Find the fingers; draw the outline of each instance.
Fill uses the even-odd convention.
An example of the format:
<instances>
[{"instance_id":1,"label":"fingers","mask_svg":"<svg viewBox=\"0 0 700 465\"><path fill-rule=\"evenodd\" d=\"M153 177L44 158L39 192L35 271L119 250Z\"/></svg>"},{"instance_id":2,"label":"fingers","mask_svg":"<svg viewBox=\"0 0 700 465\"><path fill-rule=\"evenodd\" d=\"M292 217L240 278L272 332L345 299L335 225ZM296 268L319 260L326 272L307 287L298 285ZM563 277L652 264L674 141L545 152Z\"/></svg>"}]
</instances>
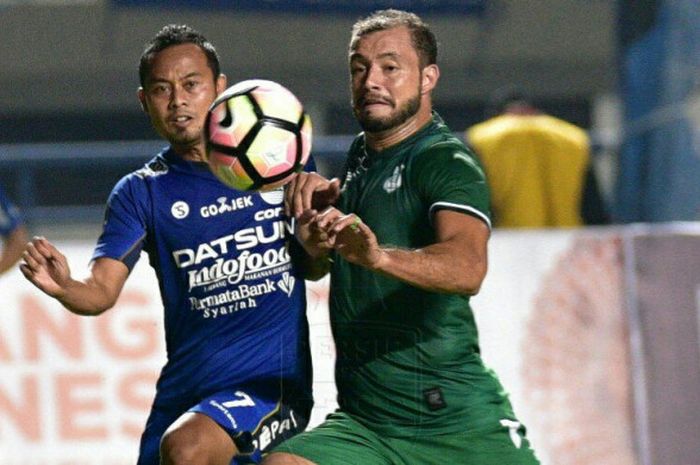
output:
<instances>
[{"instance_id":1,"label":"fingers","mask_svg":"<svg viewBox=\"0 0 700 465\"><path fill-rule=\"evenodd\" d=\"M47 240L43 237L34 237L27 245L22 257L27 269L35 272L39 268L48 266L49 262L56 260L60 261L64 260L64 256Z\"/></svg>"},{"instance_id":2,"label":"fingers","mask_svg":"<svg viewBox=\"0 0 700 465\"><path fill-rule=\"evenodd\" d=\"M330 181L316 173L311 173L301 172L286 186L285 201L285 211L288 216L293 216L298 219L307 209L320 209L326 207L337 199L340 191L340 181L334 178Z\"/></svg>"},{"instance_id":3,"label":"fingers","mask_svg":"<svg viewBox=\"0 0 700 465\"><path fill-rule=\"evenodd\" d=\"M334 204L340 195L340 189L341 183L338 178L332 178L328 183L324 190L320 192L318 190L316 195L314 197L312 203L313 208L319 209L323 209Z\"/></svg>"},{"instance_id":4,"label":"fingers","mask_svg":"<svg viewBox=\"0 0 700 465\"><path fill-rule=\"evenodd\" d=\"M38 246L40 240L39 238L35 238L28 243L23 254L23 260L33 271L46 263L46 256L42 252L44 251L44 247L41 251Z\"/></svg>"},{"instance_id":5,"label":"fingers","mask_svg":"<svg viewBox=\"0 0 700 465\"><path fill-rule=\"evenodd\" d=\"M19 269L26 279L33 282L35 273L31 270L27 264L23 263L19 264Z\"/></svg>"},{"instance_id":6,"label":"fingers","mask_svg":"<svg viewBox=\"0 0 700 465\"><path fill-rule=\"evenodd\" d=\"M360 218L355 214L348 214L346 215L332 207L319 214L316 221L319 228L332 235L337 234L347 228L348 228L354 232L359 232L363 224Z\"/></svg>"},{"instance_id":7,"label":"fingers","mask_svg":"<svg viewBox=\"0 0 700 465\"><path fill-rule=\"evenodd\" d=\"M330 225L334 223L335 219L342 214L339 210L333 207L328 207L320 213L316 215L310 225L310 228L318 242L318 246L325 249L332 249L335 244L335 238L328 231Z\"/></svg>"},{"instance_id":8,"label":"fingers","mask_svg":"<svg viewBox=\"0 0 700 465\"><path fill-rule=\"evenodd\" d=\"M35 237L32 241L29 242L25 248L19 268L25 278L37 286L39 283L39 277L47 267L47 258L44 254L46 253L45 247L40 238Z\"/></svg>"},{"instance_id":9,"label":"fingers","mask_svg":"<svg viewBox=\"0 0 700 465\"><path fill-rule=\"evenodd\" d=\"M293 216L297 218L300 216L295 213L298 204L301 200L301 190L307 174L302 172L293 178L292 181L285 186L284 208L286 216Z\"/></svg>"},{"instance_id":10,"label":"fingers","mask_svg":"<svg viewBox=\"0 0 700 465\"><path fill-rule=\"evenodd\" d=\"M307 194L309 182L309 173L300 173L288 184L285 199L285 210L288 216L293 216L298 219L304 210L306 210L305 203L310 203L310 201L306 202L305 201L304 197L311 194Z\"/></svg>"},{"instance_id":11,"label":"fingers","mask_svg":"<svg viewBox=\"0 0 700 465\"><path fill-rule=\"evenodd\" d=\"M315 209L309 209L307 210L306 210L301 214L297 220L300 225L308 225L314 220L318 213Z\"/></svg>"}]
</instances>

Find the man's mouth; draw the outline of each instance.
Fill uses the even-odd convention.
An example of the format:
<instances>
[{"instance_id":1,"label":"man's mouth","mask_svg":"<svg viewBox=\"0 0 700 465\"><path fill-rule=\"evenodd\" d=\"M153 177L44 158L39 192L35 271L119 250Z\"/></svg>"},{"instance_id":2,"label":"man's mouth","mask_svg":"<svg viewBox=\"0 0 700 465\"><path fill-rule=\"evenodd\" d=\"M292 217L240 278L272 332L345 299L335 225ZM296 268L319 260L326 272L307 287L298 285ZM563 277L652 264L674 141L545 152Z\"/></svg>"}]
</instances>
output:
<instances>
[{"instance_id":1,"label":"man's mouth","mask_svg":"<svg viewBox=\"0 0 700 465\"><path fill-rule=\"evenodd\" d=\"M169 120L171 124L173 124L177 126L184 126L188 124L188 123L194 119L190 116L186 115L180 115L174 117Z\"/></svg>"},{"instance_id":2,"label":"man's mouth","mask_svg":"<svg viewBox=\"0 0 700 465\"><path fill-rule=\"evenodd\" d=\"M374 97L365 97L360 100L360 107L365 108L376 106L392 106L392 103L386 99Z\"/></svg>"}]
</instances>

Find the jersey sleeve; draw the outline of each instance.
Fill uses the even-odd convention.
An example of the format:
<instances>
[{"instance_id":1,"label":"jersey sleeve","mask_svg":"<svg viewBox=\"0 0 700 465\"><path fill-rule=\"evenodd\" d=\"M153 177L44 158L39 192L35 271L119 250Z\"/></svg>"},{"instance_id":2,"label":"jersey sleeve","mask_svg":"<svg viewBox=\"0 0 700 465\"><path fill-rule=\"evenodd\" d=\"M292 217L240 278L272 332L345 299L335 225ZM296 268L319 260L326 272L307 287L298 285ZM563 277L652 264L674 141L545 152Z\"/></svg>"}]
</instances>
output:
<instances>
[{"instance_id":1,"label":"jersey sleeve","mask_svg":"<svg viewBox=\"0 0 700 465\"><path fill-rule=\"evenodd\" d=\"M6 197L4 192L0 188L0 236L7 236L19 226L23 222L19 211L13 203Z\"/></svg>"},{"instance_id":2,"label":"jersey sleeve","mask_svg":"<svg viewBox=\"0 0 700 465\"><path fill-rule=\"evenodd\" d=\"M471 152L463 146L451 143L441 143L429 148L424 151L417 157L412 172L413 182L422 198L428 203L431 220L437 210L448 209L464 213L473 216L482 221L491 229L489 190L483 170Z\"/></svg>"},{"instance_id":3,"label":"jersey sleeve","mask_svg":"<svg viewBox=\"0 0 700 465\"><path fill-rule=\"evenodd\" d=\"M138 260L146 238L146 207L147 191L143 179L136 175L132 174L119 181L110 194L106 209L103 230L99 238L91 260L104 257L111 258L124 262L131 271Z\"/></svg>"},{"instance_id":4,"label":"jersey sleeve","mask_svg":"<svg viewBox=\"0 0 700 465\"><path fill-rule=\"evenodd\" d=\"M308 159L303 168L304 173L305 172L316 172L317 170L317 166L314 158L312 154L310 154Z\"/></svg>"}]
</instances>

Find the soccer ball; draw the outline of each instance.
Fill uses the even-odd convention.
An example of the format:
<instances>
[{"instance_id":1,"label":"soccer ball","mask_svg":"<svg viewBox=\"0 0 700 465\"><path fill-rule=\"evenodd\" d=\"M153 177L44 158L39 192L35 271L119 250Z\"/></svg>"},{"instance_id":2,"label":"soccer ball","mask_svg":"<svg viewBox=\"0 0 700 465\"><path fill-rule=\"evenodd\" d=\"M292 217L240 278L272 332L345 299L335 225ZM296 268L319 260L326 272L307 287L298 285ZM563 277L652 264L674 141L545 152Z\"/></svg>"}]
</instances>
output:
<instances>
[{"instance_id":1,"label":"soccer ball","mask_svg":"<svg viewBox=\"0 0 700 465\"><path fill-rule=\"evenodd\" d=\"M210 169L224 184L241 191L266 191L275 189L287 183L302 169L310 154L312 134L311 122L298 99L287 89L276 82L256 79L239 82L220 94L209 109L205 125L205 137L207 149L207 159Z\"/></svg>"}]
</instances>

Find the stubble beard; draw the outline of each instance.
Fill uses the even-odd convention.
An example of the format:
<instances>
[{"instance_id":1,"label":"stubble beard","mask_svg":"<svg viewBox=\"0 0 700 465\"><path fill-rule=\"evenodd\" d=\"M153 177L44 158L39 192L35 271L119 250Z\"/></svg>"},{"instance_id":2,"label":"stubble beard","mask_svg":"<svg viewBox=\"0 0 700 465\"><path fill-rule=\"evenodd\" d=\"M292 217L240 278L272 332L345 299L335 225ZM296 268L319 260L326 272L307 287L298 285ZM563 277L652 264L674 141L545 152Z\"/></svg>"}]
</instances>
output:
<instances>
[{"instance_id":1,"label":"stubble beard","mask_svg":"<svg viewBox=\"0 0 700 465\"><path fill-rule=\"evenodd\" d=\"M168 134L167 138L169 142L172 146L187 148L194 147L202 141L202 136L201 132L197 131L186 130L181 132L172 133Z\"/></svg>"},{"instance_id":2,"label":"stubble beard","mask_svg":"<svg viewBox=\"0 0 700 465\"><path fill-rule=\"evenodd\" d=\"M363 113L362 109L358 108L357 104L353 104L353 111L356 118L361 127L365 132L372 133L377 133L386 131L400 126L412 117L418 113L421 103L421 94L419 93L407 101L394 113L386 117L373 117Z\"/></svg>"}]
</instances>

